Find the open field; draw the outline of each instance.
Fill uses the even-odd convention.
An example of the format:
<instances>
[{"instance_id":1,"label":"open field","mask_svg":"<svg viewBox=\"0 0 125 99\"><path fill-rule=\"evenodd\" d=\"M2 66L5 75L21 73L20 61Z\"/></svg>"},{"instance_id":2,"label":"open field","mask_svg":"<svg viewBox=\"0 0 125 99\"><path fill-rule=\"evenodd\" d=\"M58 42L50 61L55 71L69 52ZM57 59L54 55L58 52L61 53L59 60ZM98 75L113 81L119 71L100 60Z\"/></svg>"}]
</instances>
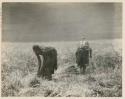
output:
<instances>
[{"instance_id":1,"label":"open field","mask_svg":"<svg viewBox=\"0 0 125 99\"><path fill-rule=\"evenodd\" d=\"M76 65L75 60L75 52L78 46L78 42L51 42L23 43L12 43L6 42L2 43L2 62L1 66L2 72L1 70L2 76L2 96L6 97L7 96L35 96L56 97L94 97L98 96L105 97L111 96L110 97L118 96L116 97L122 96L122 50L121 41L120 39L117 39L113 40L100 40L90 41L90 45L93 51L93 56L91 61L88 67L87 66L86 74L84 75L78 74L79 70ZM57 70L53 76L53 80L49 81L39 78L36 77L36 73L38 68L36 56L34 54L32 50L32 46L35 44L38 44L42 46L44 45L47 46L52 46L56 48L58 53L58 68Z\"/></svg>"}]
</instances>

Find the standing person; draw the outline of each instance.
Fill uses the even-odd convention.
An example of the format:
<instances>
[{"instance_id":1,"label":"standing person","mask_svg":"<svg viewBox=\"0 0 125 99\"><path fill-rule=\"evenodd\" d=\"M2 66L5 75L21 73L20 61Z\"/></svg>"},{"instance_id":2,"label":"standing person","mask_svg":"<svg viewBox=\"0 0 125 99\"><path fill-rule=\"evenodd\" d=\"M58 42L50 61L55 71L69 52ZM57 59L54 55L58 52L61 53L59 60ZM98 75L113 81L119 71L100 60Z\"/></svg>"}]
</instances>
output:
<instances>
[{"instance_id":1,"label":"standing person","mask_svg":"<svg viewBox=\"0 0 125 99\"><path fill-rule=\"evenodd\" d=\"M80 73L85 74L86 67L89 65L89 58L92 58L92 50L89 45L89 42L85 40L85 39L83 36L82 41L80 41L80 47L77 49L76 54L76 62L78 66L79 68L80 66Z\"/></svg>"}]
</instances>

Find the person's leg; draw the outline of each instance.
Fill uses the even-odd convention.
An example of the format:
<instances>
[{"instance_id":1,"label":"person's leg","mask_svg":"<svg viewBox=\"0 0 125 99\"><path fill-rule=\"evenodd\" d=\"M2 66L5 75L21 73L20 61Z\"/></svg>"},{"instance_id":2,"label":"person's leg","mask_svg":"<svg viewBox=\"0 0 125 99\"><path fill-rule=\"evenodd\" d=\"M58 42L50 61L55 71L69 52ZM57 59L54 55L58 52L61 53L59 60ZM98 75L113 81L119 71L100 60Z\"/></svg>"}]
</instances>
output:
<instances>
[{"instance_id":1,"label":"person's leg","mask_svg":"<svg viewBox=\"0 0 125 99\"><path fill-rule=\"evenodd\" d=\"M86 64L84 64L82 70L82 74L85 74L86 68Z\"/></svg>"},{"instance_id":2,"label":"person's leg","mask_svg":"<svg viewBox=\"0 0 125 99\"><path fill-rule=\"evenodd\" d=\"M48 73L50 74L46 74L45 77L45 79L50 80L52 80L52 74Z\"/></svg>"},{"instance_id":3,"label":"person's leg","mask_svg":"<svg viewBox=\"0 0 125 99\"><path fill-rule=\"evenodd\" d=\"M83 71L83 67L80 67L80 72L82 75Z\"/></svg>"},{"instance_id":4,"label":"person's leg","mask_svg":"<svg viewBox=\"0 0 125 99\"><path fill-rule=\"evenodd\" d=\"M81 74L85 74L85 66L81 67L80 68L80 72Z\"/></svg>"},{"instance_id":5,"label":"person's leg","mask_svg":"<svg viewBox=\"0 0 125 99\"><path fill-rule=\"evenodd\" d=\"M52 80L52 73L51 68L49 68L47 67L45 71L45 79L50 80Z\"/></svg>"}]
</instances>

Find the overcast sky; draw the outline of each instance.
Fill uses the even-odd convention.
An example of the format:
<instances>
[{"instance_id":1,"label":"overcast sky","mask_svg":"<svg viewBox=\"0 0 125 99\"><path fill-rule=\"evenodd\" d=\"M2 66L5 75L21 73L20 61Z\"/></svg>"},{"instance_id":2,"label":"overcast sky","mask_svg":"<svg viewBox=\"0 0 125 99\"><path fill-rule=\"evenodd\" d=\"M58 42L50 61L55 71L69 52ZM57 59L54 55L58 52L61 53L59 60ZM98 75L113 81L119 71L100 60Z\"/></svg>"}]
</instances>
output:
<instances>
[{"instance_id":1,"label":"overcast sky","mask_svg":"<svg viewBox=\"0 0 125 99\"><path fill-rule=\"evenodd\" d=\"M87 39L106 39L121 38L122 36L122 32L121 34L122 28L122 7L121 3L69 3L3 3L2 6L2 40L5 41L11 41L15 42L19 41L28 42L33 41L31 42L38 41L74 41L79 40L81 39L81 35L85 35Z\"/></svg>"}]
</instances>

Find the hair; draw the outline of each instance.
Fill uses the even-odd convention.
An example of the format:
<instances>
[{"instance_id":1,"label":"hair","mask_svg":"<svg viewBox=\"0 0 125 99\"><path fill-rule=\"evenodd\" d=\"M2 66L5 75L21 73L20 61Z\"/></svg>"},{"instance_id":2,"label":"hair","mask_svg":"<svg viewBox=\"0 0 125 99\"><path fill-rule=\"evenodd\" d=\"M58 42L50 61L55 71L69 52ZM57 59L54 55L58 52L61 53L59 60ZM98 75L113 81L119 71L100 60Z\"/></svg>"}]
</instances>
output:
<instances>
[{"instance_id":1,"label":"hair","mask_svg":"<svg viewBox=\"0 0 125 99\"><path fill-rule=\"evenodd\" d=\"M34 52L35 51L40 49L38 45L34 45L33 48Z\"/></svg>"},{"instance_id":2,"label":"hair","mask_svg":"<svg viewBox=\"0 0 125 99\"><path fill-rule=\"evenodd\" d=\"M89 43L87 42L85 42L85 46L89 47Z\"/></svg>"}]
</instances>

